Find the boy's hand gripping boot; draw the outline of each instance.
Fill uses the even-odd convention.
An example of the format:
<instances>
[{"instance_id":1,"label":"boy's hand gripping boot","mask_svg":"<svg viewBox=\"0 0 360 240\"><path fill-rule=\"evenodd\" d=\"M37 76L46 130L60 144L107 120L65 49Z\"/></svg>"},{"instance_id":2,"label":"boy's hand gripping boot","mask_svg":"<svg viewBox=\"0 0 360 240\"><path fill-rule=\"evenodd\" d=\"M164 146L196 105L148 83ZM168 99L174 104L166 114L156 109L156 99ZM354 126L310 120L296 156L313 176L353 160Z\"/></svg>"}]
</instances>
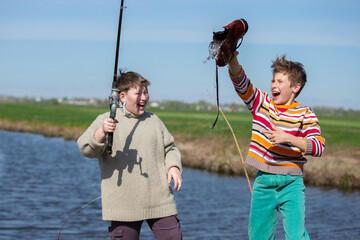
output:
<instances>
[{"instance_id":1,"label":"boy's hand gripping boot","mask_svg":"<svg viewBox=\"0 0 360 240\"><path fill-rule=\"evenodd\" d=\"M237 55L236 49L240 46L237 46L238 41L245 35L248 29L248 23L243 19L239 19L232 22L225 27L224 31L213 32L213 40L216 42L221 43L221 45L216 58L216 64L220 67L226 66L233 57Z\"/></svg>"}]
</instances>

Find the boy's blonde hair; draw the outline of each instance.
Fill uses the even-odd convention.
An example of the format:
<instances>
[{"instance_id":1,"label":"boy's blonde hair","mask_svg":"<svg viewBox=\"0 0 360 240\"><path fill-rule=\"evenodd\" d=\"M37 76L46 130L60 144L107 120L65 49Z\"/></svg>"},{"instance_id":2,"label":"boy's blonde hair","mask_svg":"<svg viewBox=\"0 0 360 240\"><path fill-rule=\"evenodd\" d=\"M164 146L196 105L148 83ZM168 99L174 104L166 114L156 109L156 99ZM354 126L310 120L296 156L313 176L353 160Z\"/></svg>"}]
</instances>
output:
<instances>
[{"instance_id":1,"label":"boy's blonde hair","mask_svg":"<svg viewBox=\"0 0 360 240\"><path fill-rule=\"evenodd\" d=\"M307 80L306 77L306 73L303 64L302 64L298 62L294 62L287 60L286 61L285 55L282 56L277 58L276 60L272 62L272 66L271 66L273 73L273 77L277 73L282 72L287 74L291 84L290 85L292 88L296 83L300 83L301 87L299 91L298 91L296 95L297 97L303 88Z\"/></svg>"},{"instance_id":2,"label":"boy's blonde hair","mask_svg":"<svg viewBox=\"0 0 360 240\"><path fill-rule=\"evenodd\" d=\"M127 92L130 88L135 87L141 85L147 88L151 83L146 79L139 74L135 72L130 71L128 72L122 72L121 70L120 74L121 75L116 78L118 86L120 92Z\"/></svg>"}]
</instances>

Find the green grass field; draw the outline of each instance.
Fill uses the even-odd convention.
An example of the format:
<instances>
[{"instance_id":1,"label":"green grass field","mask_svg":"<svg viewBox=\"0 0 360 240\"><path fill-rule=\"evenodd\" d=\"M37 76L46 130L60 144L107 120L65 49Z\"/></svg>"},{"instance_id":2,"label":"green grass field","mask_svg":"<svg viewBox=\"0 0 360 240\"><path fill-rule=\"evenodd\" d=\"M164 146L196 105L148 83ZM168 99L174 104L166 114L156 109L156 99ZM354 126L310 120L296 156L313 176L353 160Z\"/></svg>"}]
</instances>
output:
<instances>
[{"instance_id":1,"label":"green grass field","mask_svg":"<svg viewBox=\"0 0 360 240\"><path fill-rule=\"evenodd\" d=\"M0 119L5 119L13 121L25 121L31 124L46 123L57 126L72 127L86 127L101 113L108 111L108 108L104 107L65 105L35 104L20 104L0 103ZM151 109L146 110L153 112L159 116L166 125L170 132L182 134L181 133L189 134L194 137L210 134L219 134L226 137L232 138L231 133L221 113L218 122L214 130L211 127L216 117L216 112L198 111L180 111ZM342 117L336 116L332 117L324 116L318 116L323 136L325 137L327 146L360 146L359 136L360 134L360 117ZM251 135L251 116L249 112L241 113L225 113L238 139L239 138L249 139Z\"/></svg>"}]
</instances>

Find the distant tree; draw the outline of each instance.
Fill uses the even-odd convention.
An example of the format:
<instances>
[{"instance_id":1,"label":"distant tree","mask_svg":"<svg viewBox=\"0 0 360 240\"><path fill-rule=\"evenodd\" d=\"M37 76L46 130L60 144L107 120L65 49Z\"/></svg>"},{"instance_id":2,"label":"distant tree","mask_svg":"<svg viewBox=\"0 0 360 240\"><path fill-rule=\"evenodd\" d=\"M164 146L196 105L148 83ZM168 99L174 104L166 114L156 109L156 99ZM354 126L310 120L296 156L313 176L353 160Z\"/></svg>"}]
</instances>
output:
<instances>
[{"instance_id":1,"label":"distant tree","mask_svg":"<svg viewBox=\"0 0 360 240\"><path fill-rule=\"evenodd\" d=\"M46 101L46 102L53 105L59 105L59 103L57 99L56 98L52 98Z\"/></svg>"}]
</instances>

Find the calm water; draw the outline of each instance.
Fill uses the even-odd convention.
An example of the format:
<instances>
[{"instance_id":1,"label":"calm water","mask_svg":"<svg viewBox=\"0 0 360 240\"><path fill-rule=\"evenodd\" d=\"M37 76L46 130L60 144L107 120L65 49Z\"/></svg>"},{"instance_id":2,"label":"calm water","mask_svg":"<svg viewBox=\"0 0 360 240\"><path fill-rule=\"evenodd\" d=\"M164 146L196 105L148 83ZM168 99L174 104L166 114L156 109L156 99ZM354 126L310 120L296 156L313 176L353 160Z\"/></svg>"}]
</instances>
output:
<instances>
[{"instance_id":1,"label":"calm water","mask_svg":"<svg viewBox=\"0 0 360 240\"><path fill-rule=\"evenodd\" d=\"M48 138L38 135L0 131L0 179L1 183L0 212L0 239L57 239L60 228L67 217L86 203L100 195L99 176L98 164L96 159L88 159L81 156L74 141L65 141L60 138ZM247 239L247 227L250 202L250 192L245 179L240 177L229 177L219 176L202 171L184 169L183 177L184 181L182 190L176 194L176 199L185 239ZM330 190L308 187L306 191L306 207L307 214L306 225L311 239L350 239L346 233L354 239L360 239L360 193L343 193L336 190ZM107 231L108 223L101 220L101 200L97 200L69 218L64 227L60 239L108 239ZM153 239L152 234L145 222L142 229L141 239ZM280 218L276 235L276 239L284 239Z\"/></svg>"}]
</instances>

